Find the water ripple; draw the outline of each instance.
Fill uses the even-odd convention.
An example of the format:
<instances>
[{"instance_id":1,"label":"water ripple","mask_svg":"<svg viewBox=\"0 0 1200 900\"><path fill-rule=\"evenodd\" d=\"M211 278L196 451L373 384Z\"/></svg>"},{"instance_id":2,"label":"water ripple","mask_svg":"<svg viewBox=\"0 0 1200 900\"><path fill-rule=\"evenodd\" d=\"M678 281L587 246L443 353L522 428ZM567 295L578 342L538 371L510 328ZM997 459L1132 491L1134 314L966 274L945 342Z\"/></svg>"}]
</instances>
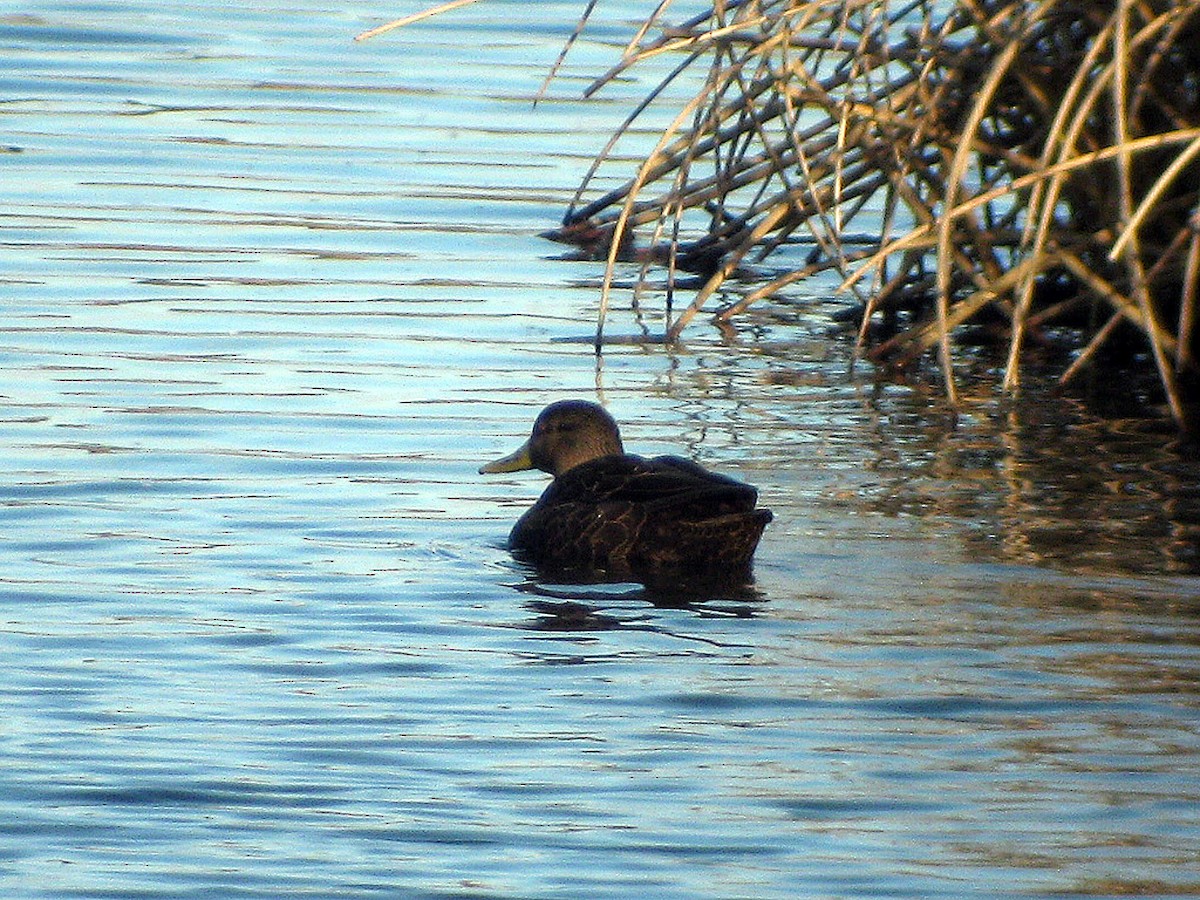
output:
<instances>
[{"instance_id":1,"label":"water ripple","mask_svg":"<svg viewBox=\"0 0 1200 900\"><path fill-rule=\"evenodd\" d=\"M1200 479L1195 458L1133 422L1097 422L1061 398L1028 396L1014 405L968 389L954 431L938 397L848 372L852 343L830 335L830 299L794 296L750 311L727 337L698 324L681 347L661 347L662 294L609 311L614 340L598 365L590 347L600 271L536 237L560 217L589 158L626 111L618 95L584 106L567 98L618 55L634 5L603 4L546 101L530 101L579 13L577 3L484 3L361 46L349 37L400 13L394 6L93 3L76 9L40 0L0 18L5 73L0 359L0 694L0 892L6 897L983 897L1194 893L1200 811ZM537 408L566 394L604 399L638 453L678 452L757 484L776 515L760 549L755 586L739 592L546 583L509 557L503 538L546 483L539 475L480 479L478 464L526 435ZM635 98L649 85L635 72L613 90ZM653 142L649 120L621 153Z\"/></svg>"}]
</instances>

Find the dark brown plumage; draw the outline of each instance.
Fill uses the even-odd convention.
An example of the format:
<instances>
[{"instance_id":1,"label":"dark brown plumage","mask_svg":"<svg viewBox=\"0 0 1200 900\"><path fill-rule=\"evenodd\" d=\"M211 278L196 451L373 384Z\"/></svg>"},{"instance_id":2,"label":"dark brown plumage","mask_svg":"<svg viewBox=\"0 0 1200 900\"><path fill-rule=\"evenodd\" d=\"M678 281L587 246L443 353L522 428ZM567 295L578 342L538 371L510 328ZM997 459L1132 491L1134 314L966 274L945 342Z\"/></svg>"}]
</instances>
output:
<instances>
[{"instance_id":1,"label":"dark brown plumage","mask_svg":"<svg viewBox=\"0 0 1200 900\"><path fill-rule=\"evenodd\" d=\"M751 486L706 470L694 463L672 455L648 459L624 453L616 423L600 406L582 401L561 401L546 408L536 420L530 440L515 453L482 467L480 472L503 472L537 468L556 476L535 505L519 519L509 536L509 548L541 568L618 576L746 579L763 529L773 516L768 509L756 509L757 491Z\"/></svg>"}]
</instances>

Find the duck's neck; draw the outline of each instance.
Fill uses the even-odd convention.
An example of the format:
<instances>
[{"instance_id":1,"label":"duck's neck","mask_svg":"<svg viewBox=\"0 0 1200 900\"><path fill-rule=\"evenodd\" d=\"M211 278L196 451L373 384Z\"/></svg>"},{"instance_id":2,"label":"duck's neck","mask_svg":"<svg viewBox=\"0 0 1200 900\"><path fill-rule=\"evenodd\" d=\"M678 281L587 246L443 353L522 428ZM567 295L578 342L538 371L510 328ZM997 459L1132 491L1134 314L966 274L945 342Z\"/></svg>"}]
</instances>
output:
<instances>
[{"instance_id":1,"label":"duck's neck","mask_svg":"<svg viewBox=\"0 0 1200 900\"><path fill-rule=\"evenodd\" d=\"M623 446L618 435L605 435L603 440L590 440L584 443L561 445L557 448L551 473L555 477L575 467L599 458L623 453Z\"/></svg>"}]
</instances>

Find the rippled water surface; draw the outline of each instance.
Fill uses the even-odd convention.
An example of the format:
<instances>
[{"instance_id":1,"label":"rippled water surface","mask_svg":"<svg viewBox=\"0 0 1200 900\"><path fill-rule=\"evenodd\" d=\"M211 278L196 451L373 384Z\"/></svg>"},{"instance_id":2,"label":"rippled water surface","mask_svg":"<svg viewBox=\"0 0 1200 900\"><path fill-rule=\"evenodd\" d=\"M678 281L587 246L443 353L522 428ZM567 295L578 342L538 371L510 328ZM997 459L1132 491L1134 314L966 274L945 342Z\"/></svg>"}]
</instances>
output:
<instances>
[{"instance_id":1,"label":"rippled water surface","mask_svg":"<svg viewBox=\"0 0 1200 900\"><path fill-rule=\"evenodd\" d=\"M1192 896L1200 894L1200 468L1144 421L1096 421L1065 400L1035 397L1015 406L970 388L956 429L934 386L876 385L829 323L842 301L803 294L749 311L728 338L698 321L677 349L614 342L598 367L587 342L598 306L598 264L566 260L537 233L556 224L589 160L627 110L619 97L576 103L584 78L610 64L634 3L613 3L547 101L530 103L582 4L490 2L362 45L352 35L415 8L401 4L60 3L32 0L0 14L0 280L5 300L0 332L0 892L6 897L793 897ZM543 404L563 396L600 397L623 424L632 450L681 453L757 484L776 516L761 545L753 594L662 599L630 585L571 586L540 583L502 549L509 525L545 484L540 475L478 476L478 464L516 446ZM608 329L617 338L641 329L620 296ZM658 330L660 301L648 296L645 326Z\"/></svg>"}]
</instances>

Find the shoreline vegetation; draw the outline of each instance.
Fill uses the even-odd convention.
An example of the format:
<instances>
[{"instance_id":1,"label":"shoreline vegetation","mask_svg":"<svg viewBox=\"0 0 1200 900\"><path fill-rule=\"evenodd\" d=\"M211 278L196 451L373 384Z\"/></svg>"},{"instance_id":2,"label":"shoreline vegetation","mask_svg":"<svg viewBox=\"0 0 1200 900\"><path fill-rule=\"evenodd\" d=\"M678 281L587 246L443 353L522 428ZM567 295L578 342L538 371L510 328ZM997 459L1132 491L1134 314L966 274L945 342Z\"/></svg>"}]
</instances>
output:
<instances>
[{"instance_id":1,"label":"shoreline vegetation","mask_svg":"<svg viewBox=\"0 0 1200 900\"><path fill-rule=\"evenodd\" d=\"M1052 358L1057 382L1068 386L1086 372L1107 391L1134 379L1154 387L1152 403L1165 403L1181 431L1200 432L1200 5L1191 0L776 0L716 2L684 21L669 21L673 0L661 0L633 32L618 61L584 91L588 97L653 58L668 54L676 63L634 108L587 173L561 227L547 235L606 263L596 338L597 353L618 263L632 259L667 271L666 341L675 341L693 318L708 308L718 324L815 276L837 276L858 336L857 353L885 369L907 371L934 357L948 398L956 402L963 358L982 332L991 336L1007 391L1019 390L1023 364L1034 353ZM620 186L583 203L592 181L636 119L688 69L702 73L701 84ZM363 33L361 40L479 0L454 0ZM591 0L547 81L589 21ZM692 297L677 315L672 312L674 294L686 285Z\"/></svg>"}]
</instances>

